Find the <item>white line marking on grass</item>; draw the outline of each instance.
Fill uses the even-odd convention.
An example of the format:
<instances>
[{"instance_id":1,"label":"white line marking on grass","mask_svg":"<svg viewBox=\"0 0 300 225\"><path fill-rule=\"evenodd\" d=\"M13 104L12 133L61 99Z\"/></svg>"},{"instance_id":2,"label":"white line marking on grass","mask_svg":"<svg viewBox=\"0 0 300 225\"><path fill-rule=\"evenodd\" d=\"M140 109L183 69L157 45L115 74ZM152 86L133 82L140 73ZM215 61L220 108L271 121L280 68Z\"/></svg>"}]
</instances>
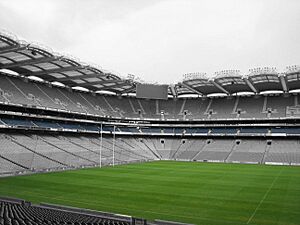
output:
<instances>
[{"instance_id":1,"label":"white line marking on grass","mask_svg":"<svg viewBox=\"0 0 300 225\"><path fill-rule=\"evenodd\" d=\"M248 220L246 224L249 224L253 218L263 202L269 193L270 191L273 187L278 178L281 175L282 171L282 167L280 171L273 181L268 189L259 203L255 209L251 216Z\"/></svg>"}]
</instances>

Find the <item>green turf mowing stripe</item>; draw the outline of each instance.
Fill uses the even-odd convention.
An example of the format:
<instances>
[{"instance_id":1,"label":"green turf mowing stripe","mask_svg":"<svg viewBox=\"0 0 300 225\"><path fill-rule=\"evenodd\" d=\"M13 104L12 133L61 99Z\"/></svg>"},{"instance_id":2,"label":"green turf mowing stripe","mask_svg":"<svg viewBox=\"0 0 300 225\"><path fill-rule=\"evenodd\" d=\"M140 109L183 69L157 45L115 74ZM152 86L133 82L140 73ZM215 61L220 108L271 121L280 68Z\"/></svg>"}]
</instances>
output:
<instances>
[{"instance_id":1,"label":"green turf mowing stripe","mask_svg":"<svg viewBox=\"0 0 300 225\"><path fill-rule=\"evenodd\" d=\"M15 177L0 178L0 195L22 198L35 202L46 202L130 215L151 219L171 220L196 224L215 225L228 224L291 225L299 224L300 216L300 167L286 166L253 165L233 164L164 161L156 161L147 163L123 165L112 167L85 169Z\"/></svg>"}]
</instances>

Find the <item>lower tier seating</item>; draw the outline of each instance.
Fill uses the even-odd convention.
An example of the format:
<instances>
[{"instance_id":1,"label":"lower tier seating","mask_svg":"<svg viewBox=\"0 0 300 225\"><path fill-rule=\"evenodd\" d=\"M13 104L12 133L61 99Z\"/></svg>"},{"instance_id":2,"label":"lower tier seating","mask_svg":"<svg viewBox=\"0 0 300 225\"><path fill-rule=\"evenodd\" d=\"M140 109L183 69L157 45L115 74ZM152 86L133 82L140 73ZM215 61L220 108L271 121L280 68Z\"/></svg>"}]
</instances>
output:
<instances>
[{"instance_id":1,"label":"lower tier seating","mask_svg":"<svg viewBox=\"0 0 300 225\"><path fill-rule=\"evenodd\" d=\"M103 166L115 164L122 164L136 162L158 160L214 161L223 162L257 163L294 164L300 164L300 141L296 139L273 139L275 140L240 138L242 139L224 138L204 138L198 137L191 138L169 137L148 137L118 136L114 140L112 136L104 136L101 142L99 135L95 135L63 134L38 134L11 133L9 134L0 134L0 174L16 174L26 172L37 172L59 170L74 168L91 167L100 165L100 161Z\"/></svg>"},{"instance_id":2,"label":"lower tier seating","mask_svg":"<svg viewBox=\"0 0 300 225\"><path fill-rule=\"evenodd\" d=\"M72 136L50 135L0 134L0 174L9 173L19 173L29 171L35 172L35 171L58 170L69 168L75 168L97 166L100 164L100 157L102 165L121 164L140 161L146 161L155 159L157 157L152 151L145 147L141 150L139 140L132 138L126 138L126 142L121 138L114 139L111 137L106 137L102 139L102 148L99 136Z\"/></svg>"}]
</instances>

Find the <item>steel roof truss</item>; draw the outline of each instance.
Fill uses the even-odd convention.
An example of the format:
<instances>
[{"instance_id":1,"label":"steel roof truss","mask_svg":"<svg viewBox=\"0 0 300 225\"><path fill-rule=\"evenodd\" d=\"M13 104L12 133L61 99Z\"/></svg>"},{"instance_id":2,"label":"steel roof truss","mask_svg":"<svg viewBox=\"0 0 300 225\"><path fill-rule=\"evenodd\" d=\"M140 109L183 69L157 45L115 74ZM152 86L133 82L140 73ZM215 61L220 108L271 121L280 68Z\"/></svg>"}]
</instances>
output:
<instances>
[{"instance_id":1,"label":"steel roof truss","mask_svg":"<svg viewBox=\"0 0 300 225\"><path fill-rule=\"evenodd\" d=\"M23 61L9 64L4 65L0 68L7 69L15 67L20 67L29 65L34 66L36 65L34 64L43 63L50 62L54 60L53 58L50 58L46 57L48 58L32 59Z\"/></svg>"},{"instance_id":2,"label":"steel roof truss","mask_svg":"<svg viewBox=\"0 0 300 225\"><path fill-rule=\"evenodd\" d=\"M209 81L216 87L220 90L226 94L229 94L229 92L224 88L213 80Z\"/></svg>"},{"instance_id":3,"label":"steel roof truss","mask_svg":"<svg viewBox=\"0 0 300 225\"><path fill-rule=\"evenodd\" d=\"M254 93L258 93L258 91L254 86L251 81L247 78L244 78L244 80L249 87Z\"/></svg>"},{"instance_id":4,"label":"steel roof truss","mask_svg":"<svg viewBox=\"0 0 300 225\"><path fill-rule=\"evenodd\" d=\"M280 80L283 90L285 93L289 91L288 90L287 84L285 78L286 77L282 74L281 76L280 74L280 78L279 76Z\"/></svg>"},{"instance_id":5,"label":"steel roof truss","mask_svg":"<svg viewBox=\"0 0 300 225\"><path fill-rule=\"evenodd\" d=\"M0 54L8 53L10 52L14 52L19 50L23 50L26 49L27 46L13 45L14 46L9 46L4 48L0 48Z\"/></svg>"},{"instance_id":6,"label":"steel roof truss","mask_svg":"<svg viewBox=\"0 0 300 225\"><path fill-rule=\"evenodd\" d=\"M123 80L101 80L103 81L87 82L82 86L85 87L101 84L100 85L108 83L114 83L116 84L109 86L105 86L108 88L118 86L125 83L127 81Z\"/></svg>"},{"instance_id":7,"label":"steel roof truss","mask_svg":"<svg viewBox=\"0 0 300 225\"><path fill-rule=\"evenodd\" d=\"M171 92L173 96L173 97L177 97L178 95L176 88L175 89L174 85L170 85Z\"/></svg>"},{"instance_id":8,"label":"steel roof truss","mask_svg":"<svg viewBox=\"0 0 300 225\"><path fill-rule=\"evenodd\" d=\"M84 73L81 72L76 70L80 67L76 66L68 66L70 67L59 68L55 69L47 70L42 71L33 73L30 75L39 76L46 76L50 75L51 77L51 73L60 73L70 71L76 71L82 74ZM56 63L55 65L57 65Z\"/></svg>"},{"instance_id":9,"label":"steel roof truss","mask_svg":"<svg viewBox=\"0 0 300 225\"><path fill-rule=\"evenodd\" d=\"M94 74L89 74L77 76L72 77L58 78L57 81L59 81L59 82L72 80L91 78L95 78L104 79L102 78L106 75L104 74L98 74L92 73Z\"/></svg>"},{"instance_id":10,"label":"steel roof truss","mask_svg":"<svg viewBox=\"0 0 300 225\"><path fill-rule=\"evenodd\" d=\"M201 95L202 95L204 94L200 92L189 85L183 82L179 84L185 87L194 93Z\"/></svg>"}]
</instances>

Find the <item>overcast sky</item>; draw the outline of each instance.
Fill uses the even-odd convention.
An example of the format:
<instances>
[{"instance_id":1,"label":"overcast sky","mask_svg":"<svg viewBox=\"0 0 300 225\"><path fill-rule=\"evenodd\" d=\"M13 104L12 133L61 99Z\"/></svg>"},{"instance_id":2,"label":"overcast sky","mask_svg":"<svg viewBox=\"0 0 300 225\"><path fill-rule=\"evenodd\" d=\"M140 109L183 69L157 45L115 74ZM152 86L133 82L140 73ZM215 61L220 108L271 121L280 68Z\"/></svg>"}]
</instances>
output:
<instances>
[{"instance_id":1,"label":"overcast sky","mask_svg":"<svg viewBox=\"0 0 300 225\"><path fill-rule=\"evenodd\" d=\"M38 42L50 47L56 51L70 54L85 62L99 64L102 68L118 72L122 75L134 74L147 81L163 83L174 83L182 80L182 74L189 72L206 72L210 75L217 71L225 69L239 69L243 72L248 72L249 68L265 66L276 66L279 70L284 69L288 65L300 64L300 0L294 0L130 0L0 0L0 27L7 30L28 41Z\"/></svg>"}]
</instances>

